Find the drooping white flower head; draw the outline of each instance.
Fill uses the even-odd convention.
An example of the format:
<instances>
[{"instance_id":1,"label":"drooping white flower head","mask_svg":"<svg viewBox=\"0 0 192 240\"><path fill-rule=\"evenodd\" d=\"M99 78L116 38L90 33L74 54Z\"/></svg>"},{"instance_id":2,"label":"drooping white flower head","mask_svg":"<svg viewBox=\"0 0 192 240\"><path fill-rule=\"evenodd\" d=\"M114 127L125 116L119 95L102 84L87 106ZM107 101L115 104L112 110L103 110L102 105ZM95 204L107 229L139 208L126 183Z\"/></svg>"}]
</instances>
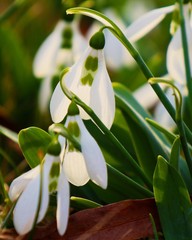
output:
<instances>
[{"instance_id":1,"label":"drooping white flower head","mask_svg":"<svg viewBox=\"0 0 192 240\"><path fill-rule=\"evenodd\" d=\"M140 39L148 33L154 28L163 20L166 15L174 10L174 6L170 6L166 7L155 9L146 13L139 18L131 24L126 28L125 33L126 36L130 42L134 42Z\"/></svg>"},{"instance_id":2,"label":"drooping white flower head","mask_svg":"<svg viewBox=\"0 0 192 240\"><path fill-rule=\"evenodd\" d=\"M64 171L68 181L77 186L81 186L87 183L91 179L95 183L104 189L108 188L107 187L107 169L104 157L96 141L90 134L86 128L82 120L78 114L77 115L69 116L68 114L65 125L73 136L79 141L81 148L81 152L74 147L69 141L66 141L65 146L63 153L63 159Z\"/></svg>"},{"instance_id":3,"label":"drooping white flower head","mask_svg":"<svg viewBox=\"0 0 192 240\"><path fill-rule=\"evenodd\" d=\"M183 48L182 44L181 27L179 26L173 36L169 44L167 51L166 62L168 73L168 75L164 78L168 79L172 79L177 88L178 88L183 96L187 96L186 81L186 77L184 61ZM133 94L138 98L139 102L145 107L152 107L158 100L156 96L152 93L152 89L146 85L144 85ZM158 102L154 110L154 119L164 126L170 129L174 128L175 124L162 104ZM190 43L192 42L192 30L191 15L190 4L185 4L184 7L185 24L189 51L190 67L192 72L192 47ZM168 7L154 10L143 17L143 23L148 21L146 17L147 16L153 15L157 17L161 10L165 10L164 14L168 13L174 10L176 6L170 6ZM165 92L165 93L170 102L174 105L174 97L171 89ZM149 26L153 26L153 21ZM161 17L158 19L161 20Z\"/></svg>"},{"instance_id":4,"label":"drooping white flower head","mask_svg":"<svg viewBox=\"0 0 192 240\"><path fill-rule=\"evenodd\" d=\"M177 84L184 85L186 85L186 77L184 59L182 40L181 27L179 26L177 30L173 36L171 41L168 47L167 54L167 62L166 60L167 65L167 69L169 74ZM192 44L191 46L192 38L192 24L191 15L192 17L190 6L189 4L188 4L184 6L185 25L187 40L188 45L190 65L191 73L192 71Z\"/></svg>"},{"instance_id":5,"label":"drooping white flower head","mask_svg":"<svg viewBox=\"0 0 192 240\"><path fill-rule=\"evenodd\" d=\"M38 223L43 220L47 210L49 202L49 193L57 190L57 225L58 231L62 236L66 230L69 212L69 185L63 172L63 168L60 167L60 163L59 159L47 154L45 157L45 161L41 169L40 165L31 170L15 179L12 183L10 187L9 194L10 199L13 201L17 200L17 202L13 212L13 220L16 231L21 235L28 233L33 227L34 222L36 217L40 196L40 189L41 191L41 199L39 212L37 220L37 224Z\"/></svg>"},{"instance_id":6,"label":"drooping white flower head","mask_svg":"<svg viewBox=\"0 0 192 240\"><path fill-rule=\"evenodd\" d=\"M89 46L84 53L80 59L75 63L63 77L61 84L64 83L65 87L67 88L75 94L84 102L93 109L93 110L104 124L109 128L110 128L113 122L115 111L115 103L114 94L111 82L107 71L102 48L98 49L94 49L93 47ZM67 111L70 101L65 95L62 90L59 82L53 93L50 104L50 108L52 120L57 123L62 121L66 115ZM84 119L88 118L87 114L82 110L80 110L81 117Z\"/></svg>"},{"instance_id":7,"label":"drooping white flower head","mask_svg":"<svg viewBox=\"0 0 192 240\"><path fill-rule=\"evenodd\" d=\"M55 27L53 31L45 40L40 47L34 59L33 66L33 71L36 77L44 79L41 86L39 96L39 104L40 110L44 111L47 109L47 105L52 91L51 86L51 81L54 75L54 74L58 74L61 66L70 66L80 57L86 46L87 42L80 32L78 26L78 21L74 20L73 22L68 22L63 20L59 20Z\"/></svg>"}]
</instances>

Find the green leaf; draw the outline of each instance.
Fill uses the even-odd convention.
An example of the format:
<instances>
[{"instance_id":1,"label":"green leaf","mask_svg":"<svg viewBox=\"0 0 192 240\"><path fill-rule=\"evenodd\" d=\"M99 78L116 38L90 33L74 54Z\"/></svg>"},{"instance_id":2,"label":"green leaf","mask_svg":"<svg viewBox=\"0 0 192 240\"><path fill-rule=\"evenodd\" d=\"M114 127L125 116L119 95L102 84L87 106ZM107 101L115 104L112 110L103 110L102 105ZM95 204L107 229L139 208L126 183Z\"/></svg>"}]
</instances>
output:
<instances>
[{"instance_id":1,"label":"green leaf","mask_svg":"<svg viewBox=\"0 0 192 240\"><path fill-rule=\"evenodd\" d=\"M94 208L102 206L102 205L90 200L83 198L79 197L75 197L73 196L69 199L71 200L70 202L70 206L74 208L76 209L74 210L81 210L89 208Z\"/></svg>"},{"instance_id":2,"label":"green leaf","mask_svg":"<svg viewBox=\"0 0 192 240\"><path fill-rule=\"evenodd\" d=\"M178 169L179 164L180 152L180 136L179 137L178 135L173 143L172 150L171 148L170 162L171 166L173 166L177 171Z\"/></svg>"},{"instance_id":3,"label":"green leaf","mask_svg":"<svg viewBox=\"0 0 192 240\"><path fill-rule=\"evenodd\" d=\"M10 139L15 142L18 143L18 137L17 133L14 132L7 128L0 125L0 134L2 134Z\"/></svg>"},{"instance_id":4,"label":"green leaf","mask_svg":"<svg viewBox=\"0 0 192 240\"><path fill-rule=\"evenodd\" d=\"M190 197L184 182L180 174L176 170L176 169L169 164L164 158L160 156L158 160L154 175L154 192L155 198L159 213L161 223L165 239L168 240L188 240L192 239L192 229L191 225L192 221L192 209Z\"/></svg>"},{"instance_id":5,"label":"green leaf","mask_svg":"<svg viewBox=\"0 0 192 240\"><path fill-rule=\"evenodd\" d=\"M139 199L153 197L153 193L127 176L123 174L108 164L107 163L108 171L108 186L106 190L103 189L91 182L89 183L94 192L100 200L102 202L107 203L111 203L127 199Z\"/></svg>"},{"instance_id":6,"label":"green leaf","mask_svg":"<svg viewBox=\"0 0 192 240\"><path fill-rule=\"evenodd\" d=\"M152 126L160 132L164 134L163 135L167 136L166 137L171 143L174 142L174 141L176 137L176 135L166 129L161 125L159 124L155 121L151 119L147 118L146 117L146 121Z\"/></svg>"},{"instance_id":7,"label":"green leaf","mask_svg":"<svg viewBox=\"0 0 192 240\"><path fill-rule=\"evenodd\" d=\"M106 161L111 165L116 168L120 171L122 171L125 173L132 172L134 175L134 170L122 153L120 152L118 148L115 147L113 143L109 140L107 136L100 131L92 121L85 121L85 123L86 127L91 134L97 142L102 150L103 153ZM129 136L128 129L124 129L126 128L120 126L115 123L114 125L113 123L112 129L111 129L114 134L123 145L131 154L133 157L134 155L133 146L131 140ZM125 123L126 125L126 122L122 122Z\"/></svg>"},{"instance_id":8,"label":"green leaf","mask_svg":"<svg viewBox=\"0 0 192 240\"><path fill-rule=\"evenodd\" d=\"M27 161L31 168L33 168L39 164L42 160L47 151L49 145L52 139L50 135L48 133L41 129L36 127L30 127L25 129L24 129L19 132L19 143L23 153Z\"/></svg>"},{"instance_id":9,"label":"green leaf","mask_svg":"<svg viewBox=\"0 0 192 240\"><path fill-rule=\"evenodd\" d=\"M134 98L127 88L120 84L117 83L113 85L116 97L117 107L121 109L126 119L130 132L135 151L140 165L146 174L147 174L148 178L152 180L153 175L156 164L158 154L166 157L168 156L166 150L169 145L166 139L157 130L153 130L146 122L145 118L150 116L145 111Z\"/></svg>"}]
</instances>

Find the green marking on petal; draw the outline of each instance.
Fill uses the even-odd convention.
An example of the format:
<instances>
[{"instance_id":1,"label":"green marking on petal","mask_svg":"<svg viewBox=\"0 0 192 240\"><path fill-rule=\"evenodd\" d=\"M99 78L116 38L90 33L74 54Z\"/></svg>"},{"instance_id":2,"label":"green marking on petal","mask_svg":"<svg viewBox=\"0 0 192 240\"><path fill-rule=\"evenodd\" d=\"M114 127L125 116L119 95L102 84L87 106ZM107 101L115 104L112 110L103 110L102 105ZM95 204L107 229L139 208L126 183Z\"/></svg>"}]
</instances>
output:
<instances>
[{"instance_id":1,"label":"green marking on petal","mask_svg":"<svg viewBox=\"0 0 192 240\"><path fill-rule=\"evenodd\" d=\"M92 84L94 79L92 75L90 74L92 73L88 73L87 75L81 78L81 82L83 85L87 85L87 83L90 87Z\"/></svg>"},{"instance_id":2,"label":"green marking on petal","mask_svg":"<svg viewBox=\"0 0 192 240\"><path fill-rule=\"evenodd\" d=\"M56 191L57 190L57 186L58 182L56 180L52 181L49 185L49 192L51 193Z\"/></svg>"},{"instance_id":3,"label":"green marking on petal","mask_svg":"<svg viewBox=\"0 0 192 240\"><path fill-rule=\"evenodd\" d=\"M68 27L64 29L62 33L62 39L63 39L62 41L61 48L65 48L68 49L72 48L72 41L73 33L71 28L69 27Z\"/></svg>"},{"instance_id":4,"label":"green marking on petal","mask_svg":"<svg viewBox=\"0 0 192 240\"><path fill-rule=\"evenodd\" d=\"M88 70L90 70L94 72L98 69L98 58L96 57L88 56L85 62L85 68Z\"/></svg>"},{"instance_id":5,"label":"green marking on petal","mask_svg":"<svg viewBox=\"0 0 192 240\"><path fill-rule=\"evenodd\" d=\"M68 142L68 151L70 152L74 152L76 150L74 146L71 142Z\"/></svg>"},{"instance_id":6,"label":"green marking on petal","mask_svg":"<svg viewBox=\"0 0 192 240\"><path fill-rule=\"evenodd\" d=\"M58 177L60 173L60 164L58 162L54 162L56 163L53 163L50 171L50 176L51 178Z\"/></svg>"},{"instance_id":7,"label":"green marking on petal","mask_svg":"<svg viewBox=\"0 0 192 240\"><path fill-rule=\"evenodd\" d=\"M78 124L75 122L69 122L68 126L67 127L71 135L76 136L74 137L79 137L80 135L80 130Z\"/></svg>"}]
</instances>

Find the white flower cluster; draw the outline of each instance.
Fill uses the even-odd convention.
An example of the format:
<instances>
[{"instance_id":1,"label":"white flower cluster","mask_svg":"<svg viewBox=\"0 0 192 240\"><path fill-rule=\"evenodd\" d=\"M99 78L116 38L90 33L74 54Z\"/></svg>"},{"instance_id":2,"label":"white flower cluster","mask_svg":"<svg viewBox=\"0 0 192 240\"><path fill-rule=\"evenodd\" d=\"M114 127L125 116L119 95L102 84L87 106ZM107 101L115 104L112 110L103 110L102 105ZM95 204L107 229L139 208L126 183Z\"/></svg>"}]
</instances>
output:
<instances>
[{"instance_id":1,"label":"white flower cluster","mask_svg":"<svg viewBox=\"0 0 192 240\"><path fill-rule=\"evenodd\" d=\"M41 96L42 108L46 106L47 102L45 95L51 95L50 84L51 78L60 65L67 65L71 66L57 85L51 97L50 106L50 111L53 122L58 123L62 121L67 116L65 125L73 136L77 139L81 147L81 151L77 150L70 141L60 136L59 139L62 149L60 155L56 157L47 153L44 158L44 164L38 166L14 180L10 186L9 195L12 201L18 200L13 213L14 217L14 226L19 234L25 234L31 230L37 217L37 224L44 218L49 204L49 194L53 192L57 192L57 225L58 231L62 236L66 230L69 213L69 201L70 197L69 188L69 182L77 186L81 186L87 183L90 179L99 186L105 189L107 188L107 170L105 161L101 151L98 145L94 139L89 133L82 120L90 118L83 109L79 109L80 113L72 114L68 114L68 108L70 105L70 101L64 93L61 84L64 83L66 88L78 96L85 103L90 106L107 128L110 128L113 122L115 113L115 101L114 94L109 76L106 67L103 50L103 47L95 47L90 44L85 50L85 38L80 34L75 21L71 24L60 21L51 34L42 45L35 58L34 65L34 71L36 76L45 78L43 89ZM167 53L167 65L168 75L174 79L175 83L184 95L185 84L185 74L181 38L181 31L179 26L169 45ZM140 18L123 31L126 37L132 42L134 42L146 34L156 26L166 15L174 10L174 5L151 11ZM142 94L135 93L139 101L146 106L150 106L156 100L148 88L144 88ZM189 5L185 6L187 37L188 42L191 42L192 35L191 18L189 14ZM113 51L118 52L122 51L120 44L115 44L116 48L110 48L109 54L117 56L113 61L121 62L119 54L113 54ZM190 44L189 49L190 60L192 55L192 49ZM161 113L160 120L165 111L161 110L156 111ZM40 213L36 216L38 207Z\"/></svg>"}]
</instances>

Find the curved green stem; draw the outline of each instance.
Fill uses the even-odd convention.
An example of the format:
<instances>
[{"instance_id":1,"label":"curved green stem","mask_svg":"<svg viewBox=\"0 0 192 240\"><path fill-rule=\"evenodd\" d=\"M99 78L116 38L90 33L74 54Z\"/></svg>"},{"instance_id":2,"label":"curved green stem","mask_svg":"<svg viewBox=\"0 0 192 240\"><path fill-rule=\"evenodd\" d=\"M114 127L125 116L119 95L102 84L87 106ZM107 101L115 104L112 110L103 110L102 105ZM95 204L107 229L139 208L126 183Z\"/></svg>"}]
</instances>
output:
<instances>
[{"instance_id":1,"label":"curved green stem","mask_svg":"<svg viewBox=\"0 0 192 240\"><path fill-rule=\"evenodd\" d=\"M147 177L140 167L125 148L113 134L102 122L97 116L92 109L83 102L74 94L68 90L65 86L63 82L61 82L61 87L63 91L68 98L72 100L78 105L82 107L85 111L93 120L99 128L111 141L124 155L131 165L135 170L147 186L151 189L152 189L152 184Z\"/></svg>"},{"instance_id":2,"label":"curved green stem","mask_svg":"<svg viewBox=\"0 0 192 240\"><path fill-rule=\"evenodd\" d=\"M180 19L181 33L183 49L184 61L185 67L186 79L188 91L188 106L190 110L190 115L192 115L192 104L191 106L192 100L192 84L191 69L190 65L189 50L187 39L187 35L186 28L184 12L183 7L183 1L181 0L179 0L180 15Z\"/></svg>"},{"instance_id":3,"label":"curved green stem","mask_svg":"<svg viewBox=\"0 0 192 240\"><path fill-rule=\"evenodd\" d=\"M143 73L147 80L154 77L152 73L141 56L131 43L129 41L118 26L112 21L107 17L101 13L91 9L80 7L75 7L77 8L72 8L67 10L67 14L83 14L91 17L96 19L105 25L105 27L109 29L119 40L124 45L135 60ZM174 121L176 121L175 116L175 110L170 102L160 87L157 83L152 85L152 87L155 92L166 109ZM187 127L185 123L184 124L184 128L186 132L187 137L191 144L192 144L192 134L188 127Z\"/></svg>"},{"instance_id":4,"label":"curved green stem","mask_svg":"<svg viewBox=\"0 0 192 240\"><path fill-rule=\"evenodd\" d=\"M68 130L63 124L57 123L56 124L52 124L49 128L49 132L53 132L54 134L58 134L69 140L74 146L74 147L80 151L81 151L81 146L79 142L72 136Z\"/></svg>"},{"instance_id":5,"label":"curved green stem","mask_svg":"<svg viewBox=\"0 0 192 240\"><path fill-rule=\"evenodd\" d=\"M180 139L183 151L191 176L192 178L192 161L189 149L188 147L186 135L182 119L182 96L179 90L172 82L157 78L153 78L153 79L148 80L153 84L157 82L160 83L164 83L170 86L174 90L175 94L174 93L176 105L176 114L175 118L176 122L180 137Z\"/></svg>"}]
</instances>

